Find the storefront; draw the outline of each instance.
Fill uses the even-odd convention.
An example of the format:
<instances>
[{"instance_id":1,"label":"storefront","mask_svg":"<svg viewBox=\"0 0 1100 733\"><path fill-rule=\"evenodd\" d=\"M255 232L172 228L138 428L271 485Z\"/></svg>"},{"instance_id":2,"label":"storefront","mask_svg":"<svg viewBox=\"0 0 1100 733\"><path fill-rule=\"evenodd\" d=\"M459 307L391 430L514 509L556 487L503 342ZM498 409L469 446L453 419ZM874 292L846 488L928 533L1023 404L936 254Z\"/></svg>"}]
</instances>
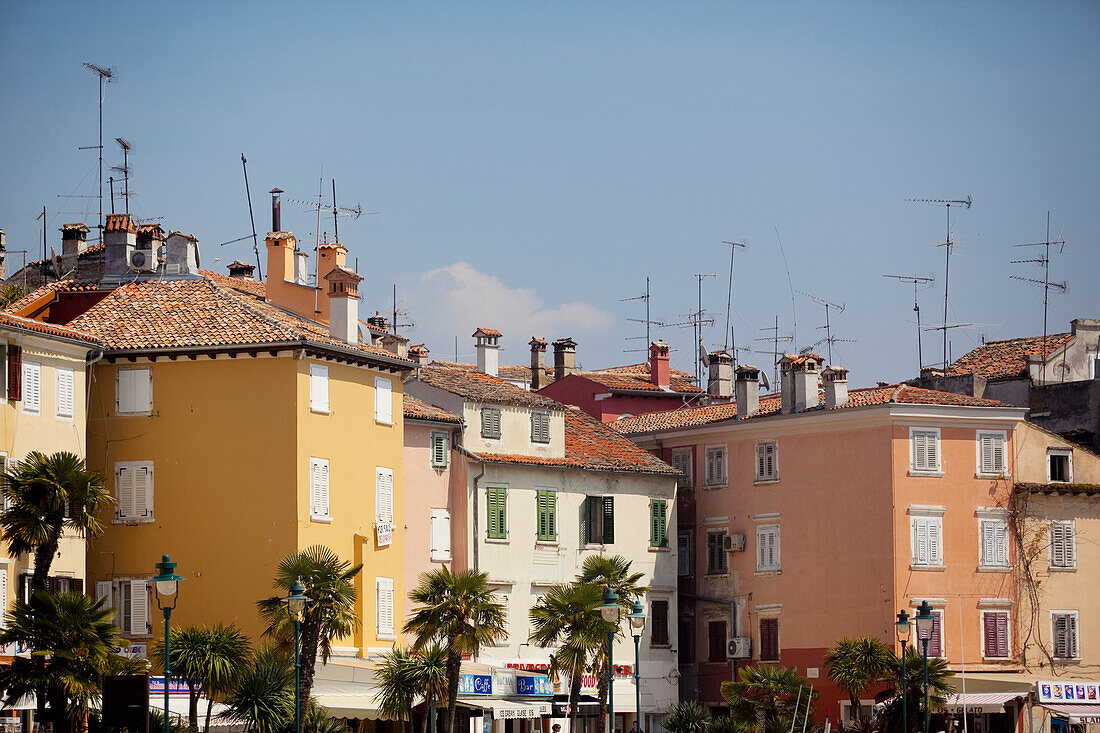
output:
<instances>
[{"instance_id":1,"label":"storefront","mask_svg":"<svg viewBox=\"0 0 1100 733\"><path fill-rule=\"evenodd\" d=\"M1057 679L1037 682L1034 694L1037 705L1045 711L1047 716L1047 729L1052 733L1089 733L1100 730L1100 682L1093 681Z\"/></svg>"}]
</instances>

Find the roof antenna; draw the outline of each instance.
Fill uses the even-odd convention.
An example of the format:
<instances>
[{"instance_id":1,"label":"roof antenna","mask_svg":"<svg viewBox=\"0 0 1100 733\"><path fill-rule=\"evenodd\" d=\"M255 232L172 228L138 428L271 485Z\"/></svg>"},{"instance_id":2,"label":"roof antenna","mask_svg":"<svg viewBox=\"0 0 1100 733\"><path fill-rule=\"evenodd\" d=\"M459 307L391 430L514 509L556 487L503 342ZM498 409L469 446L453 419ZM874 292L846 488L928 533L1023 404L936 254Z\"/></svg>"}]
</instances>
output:
<instances>
[{"instance_id":1,"label":"roof antenna","mask_svg":"<svg viewBox=\"0 0 1100 733\"><path fill-rule=\"evenodd\" d=\"M253 246L257 264L258 280L262 282L263 278L258 249L257 237L248 181L247 174L246 159L243 153L241 155L242 167L244 174L244 178L249 209L252 232ZM248 238L243 236L241 239Z\"/></svg>"},{"instance_id":2,"label":"roof antenna","mask_svg":"<svg viewBox=\"0 0 1100 733\"><path fill-rule=\"evenodd\" d=\"M697 280L697 310L685 315L686 321L664 325L672 327L681 327L692 326L695 343L695 349L698 354L695 365L695 378L698 385L702 380L702 367L708 365L709 361L706 356L706 352L702 344L702 326L707 325L713 325L714 319L708 316L703 310L701 300L701 284L704 278L717 277L717 273L697 273L693 275Z\"/></svg>"},{"instance_id":3,"label":"roof antenna","mask_svg":"<svg viewBox=\"0 0 1100 733\"><path fill-rule=\"evenodd\" d=\"M664 327L666 324L651 319L650 304L650 278L647 274L646 281L646 288L644 293L637 296L620 299L619 302L644 301L645 305L645 319L631 318L627 318L628 321L645 324L646 333L644 337L645 341L645 348L641 349L630 349L624 350L624 353L629 353L643 351L648 352L649 344L652 342L651 337L651 326ZM626 337L624 340L636 340L644 338L640 336Z\"/></svg>"},{"instance_id":4,"label":"roof antenna","mask_svg":"<svg viewBox=\"0 0 1100 733\"><path fill-rule=\"evenodd\" d=\"M923 368L922 345L922 337L920 321L920 311L918 299L918 287L923 284L930 287L934 282L934 278L930 277L897 275L891 274L884 274L883 277L895 279L901 282L912 283L914 287L914 305L913 309L916 315L918 358L918 368L917 372L918 376Z\"/></svg>"},{"instance_id":5,"label":"roof antenna","mask_svg":"<svg viewBox=\"0 0 1100 733\"><path fill-rule=\"evenodd\" d=\"M739 241L723 241L722 243L731 246L731 258L730 262L728 292L725 325L725 334L732 337L732 333L730 325L730 314L732 302L732 283L734 267L734 259L737 248L747 249L748 245L747 240L743 239ZM724 341L723 349L728 349L729 345L729 341ZM734 365L736 368L736 356L734 353Z\"/></svg>"},{"instance_id":6,"label":"roof antenna","mask_svg":"<svg viewBox=\"0 0 1100 733\"><path fill-rule=\"evenodd\" d=\"M825 308L825 325L818 328L824 328L826 332L826 338L817 341L808 348L810 352L822 343L827 343L828 364L833 364L831 350L833 342L852 342L855 340L849 339L834 339L831 335L831 329L829 312L831 308L839 313L845 311L845 304L838 305L824 300L804 291L797 291ZM804 353L808 349L803 349Z\"/></svg>"},{"instance_id":7,"label":"roof antenna","mask_svg":"<svg viewBox=\"0 0 1100 733\"><path fill-rule=\"evenodd\" d=\"M99 221L100 239L102 240L104 227L102 193L103 195L103 146L102 135L103 123L102 118L104 91L104 83L109 81L115 76L115 71L109 68L103 68L84 61L84 66L94 72L99 78L99 135L97 148L99 152L98 166L99 204ZM84 146L78 149L89 149L93 146Z\"/></svg>"},{"instance_id":8,"label":"roof antenna","mask_svg":"<svg viewBox=\"0 0 1100 733\"><path fill-rule=\"evenodd\" d=\"M1059 245L1059 253L1064 249L1065 241L1061 238L1056 241L1050 241L1050 210L1047 211L1046 241L1012 245L1016 247L1025 247L1040 246L1044 247L1044 254L1040 257L1028 259L1011 261L1012 264L1039 264L1043 266L1044 272L1043 280L1012 275L1010 278L1043 286L1043 325L1042 356L1044 360L1044 368L1040 373L1040 386L1044 383L1048 321L1048 294L1051 287L1064 294L1068 288L1068 282L1052 283L1049 279L1050 247L1053 243ZM1062 369L1062 381L1064 381L1065 369Z\"/></svg>"},{"instance_id":9,"label":"roof antenna","mask_svg":"<svg viewBox=\"0 0 1100 733\"><path fill-rule=\"evenodd\" d=\"M122 167L114 166L112 170L123 173L124 179L124 187L123 194L125 205L125 212L128 216L129 212L130 193L128 185L130 169L128 163L128 155L132 147L132 143L120 137L115 139L122 150L124 158ZM113 212L114 196L112 187L111 198L112 196L112 214Z\"/></svg>"},{"instance_id":10,"label":"roof antenna","mask_svg":"<svg viewBox=\"0 0 1100 733\"><path fill-rule=\"evenodd\" d=\"M408 315L408 311L404 309L399 309L397 305L397 286L395 282L393 286L393 299L392 320L391 325L393 334L398 335L398 328L410 328L416 325L411 322L399 322L399 317Z\"/></svg>"},{"instance_id":11,"label":"roof antenna","mask_svg":"<svg viewBox=\"0 0 1100 733\"><path fill-rule=\"evenodd\" d=\"M793 342L793 335L779 335L779 316L776 314L774 327L764 327L761 331L774 331L773 336L755 338L754 341L769 341L773 342L773 376L772 385L778 384L778 344L781 342ZM758 351L755 353L767 354L767 351Z\"/></svg>"}]
</instances>

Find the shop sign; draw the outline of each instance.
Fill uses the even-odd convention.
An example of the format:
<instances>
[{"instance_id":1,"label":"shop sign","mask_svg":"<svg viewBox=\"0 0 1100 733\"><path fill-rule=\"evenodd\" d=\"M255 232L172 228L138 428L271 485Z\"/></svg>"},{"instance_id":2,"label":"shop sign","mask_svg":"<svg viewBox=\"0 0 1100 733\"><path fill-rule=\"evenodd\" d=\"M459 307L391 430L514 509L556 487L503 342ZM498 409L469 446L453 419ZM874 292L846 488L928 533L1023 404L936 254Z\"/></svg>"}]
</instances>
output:
<instances>
[{"instance_id":1,"label":"shop sign","mask_svg":"<svg viewBox=\"0 0 1100 733\"><path fill-rule=\"evenodd\" d=\"M472 694L491 695L493 690L491 675L482 675L462 673L460 677L458 692L460 694Z\"/></svg>"},{"instance_id":2,"label":"shop sign","mask_svg":"<svg viewBox=\"0 0 1100 733\"><path fill-rule=\"evenodd\" d=\"M6 644L0 645L0 656L14 657L12 656L26 657L30 657L30 648L25 642L15 642Z\"/></svg>"},{"instance_id":3,"label":"shop sign","mask_svg":"<svg viewBox=\"0 0 1100 733\"><path fill-rule=\"evenodd\" d=\"M516 675L514 670L506 668L494 668L491 672L493 682L492 687L497 697L505 697L517 694Z\"/></svg>"},{"instance_id":4,"label":"shop sign","mask_svg":"<svg viewBox=\"0 0 1100 733\"><path fill-rule=\"evenodd\" d=\"M170 680L169 691L169 695L189 695L189 690L187 683L180 679L173 678ZM149 691L150 695L157 694L163 695L165 690L164 681L164 676L149 677ZM196 682L196 689L201 692L201 684Z\"/></svg>"},{"instance_id":5,"label":"shop sign","mask_svg":"<svg viewBox=\"0 0 1100 733\"><path fill-rule=\"evenodd\" d=\"M553 687L548 677L517 675L516 680L517 694L522 695L553 695Z\"/></svg>"},{"instance_id":6,"label":"shop sign","mask_svg":"<svg viewBox=\"0 0 1100 733\"><path fill-rule=\"evenodd\" d=\"M113 654L133 659L147 659L147 643L132 643L121 646L117 646L112 649Z\"/></svg>"},{"instance_id":7,"label":"shop sign","mask_svg":"<svg viewBox=\"0 0 1100 733\"><path fill-rule=\"evenodd\" d=\"M1094 682L1063 681L1040 681L1036 686L1039 703L1048 702L1097 703L1100 699L1100 683Z\"/></svg>"},{"instance_id":8,"label":"shop sign","mask_svg":"<svg viewBox=\"0 0 1100 733\"><path fill-rule=\"evenodd\" d=\"M377 543L377 547L388 546L392 543L393 526L392 523L376 523Z\"/></svg>"}]
</instances>

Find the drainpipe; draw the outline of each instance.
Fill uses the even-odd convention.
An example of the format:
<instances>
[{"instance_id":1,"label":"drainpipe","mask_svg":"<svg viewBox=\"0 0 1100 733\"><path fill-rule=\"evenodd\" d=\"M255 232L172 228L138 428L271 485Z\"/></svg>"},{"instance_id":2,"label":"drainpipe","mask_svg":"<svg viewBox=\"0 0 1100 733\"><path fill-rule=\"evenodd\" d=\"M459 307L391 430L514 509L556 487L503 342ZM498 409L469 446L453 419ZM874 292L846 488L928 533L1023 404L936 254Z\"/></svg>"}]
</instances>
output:
<instances>
[{"instance_id":1,"label":"drainpipe","mask_svg":"<svg viewBox=\"0 0 1100 733\"><path fill-rule=\"evenodd\" d=\"M486 464L480 457L466 449L461 445L457 445L456 448L462 454L480 463L481 467L481 472L475 477L473 482L472 523L473 537L472 548L472 568L476 573L479 569L478 559L479 541L479 482L484 477L486 470Z\"/></svg>"}]
</instances>

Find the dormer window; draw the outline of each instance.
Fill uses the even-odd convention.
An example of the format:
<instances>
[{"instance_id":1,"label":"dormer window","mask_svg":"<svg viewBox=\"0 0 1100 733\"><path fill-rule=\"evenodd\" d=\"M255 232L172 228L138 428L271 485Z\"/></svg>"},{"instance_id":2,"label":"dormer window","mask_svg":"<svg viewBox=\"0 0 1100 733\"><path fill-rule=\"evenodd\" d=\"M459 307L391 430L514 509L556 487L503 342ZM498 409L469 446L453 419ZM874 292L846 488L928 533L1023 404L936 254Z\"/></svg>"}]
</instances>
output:
<instances>
[{"instance_id":1,"label":"dormer window","mask_svg":"<svg viewBox=\"0 0 1100 733\"><path fill-rule=\"evenodd\" d=\"M545 444L550 442L550 413L542 411L533 411L531 414L531 438L532 442Z\"/></svg>"},{"instance_id":2,"label":"dormer window","mask_svg":"<svg viewBox=\"0 0 1100 733\"><path fill-rule=\"evenodd\" d=\"M481 410L481 437L489 439L501 439L501 409L496 407L483 407Z\"/></svg>"}]
</instances>

